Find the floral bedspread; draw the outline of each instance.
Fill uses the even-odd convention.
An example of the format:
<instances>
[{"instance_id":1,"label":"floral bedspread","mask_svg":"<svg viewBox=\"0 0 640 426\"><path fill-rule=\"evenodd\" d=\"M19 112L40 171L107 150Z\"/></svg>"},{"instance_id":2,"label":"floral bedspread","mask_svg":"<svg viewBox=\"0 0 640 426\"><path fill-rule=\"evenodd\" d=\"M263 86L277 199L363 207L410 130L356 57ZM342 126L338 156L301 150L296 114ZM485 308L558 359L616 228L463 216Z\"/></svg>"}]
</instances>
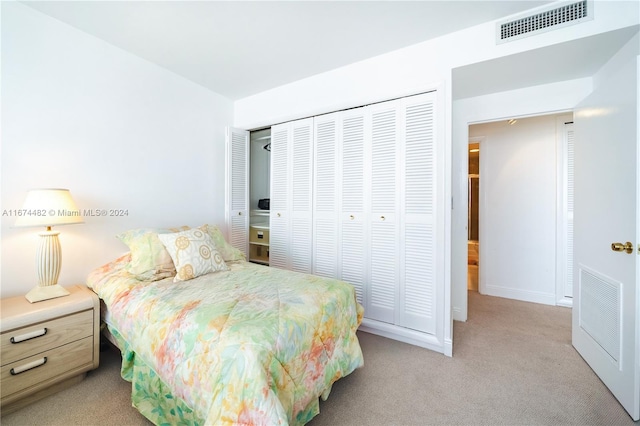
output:
<instances>
[{"instance_id":1,"label":"floral bedspread","mask_svg":"<svg viewBox=\"0 0 640 426\"><path fill-rule=\"evenodd\" d=\"M340 281L266 267L245 262L229 262L230 271L213 273L184 282L174 283L171 278L153 282L138 281L123 269L129 259L126 255L90 273L87 283L109 307L104 319L123 352L122 376L132 382L132 404L155 424L304 424L319 412L319 397L327 398L333 383L364 364L356 332L362 318L363 308L356 301L353 287Z\"/></svg>"}]
</instances>

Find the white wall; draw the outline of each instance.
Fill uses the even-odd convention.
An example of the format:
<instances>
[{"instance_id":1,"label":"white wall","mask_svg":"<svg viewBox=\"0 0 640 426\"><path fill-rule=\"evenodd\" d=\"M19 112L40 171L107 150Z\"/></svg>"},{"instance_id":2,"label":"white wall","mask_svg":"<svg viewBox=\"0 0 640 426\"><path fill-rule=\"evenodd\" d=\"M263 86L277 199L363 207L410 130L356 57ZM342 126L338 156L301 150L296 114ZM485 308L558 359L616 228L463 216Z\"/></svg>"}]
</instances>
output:
<instances>
[{"instance_id":1,"label":"white wall","mask_svg":"<svg viewBox=\"0 0 640 426\"><path fill-rule=\"evenodd\" d=\"M114 238L117 233L134 227L192 225L207 223L224 224L224 127L233 121L233 103L221 96L148 62L18 3L2 1L2 157L1 162L2 210L20 209L27 189L41 187L68 187L80 209L127 209L128 217L86 217L85 224L59 227L63 256L60 285L83 283L89 271L127 251L126 246ZM13 228L14 218L2 215L2 246L1 297L24 294L36 284L35 255L38 228Z\"/></svg>"},{"instance_id":2,"label":"white wall","mask_svg":"<svg viewBox=\"0 0 640 426\"><path fill-rule=\"evenodd\" d=\"M557 173L556 154L561 135L557 135L557 115L546 115L517 120L512 126L506 120L470 126L469 137L482 137L480 156L480 270L479 291L484 294L540 303L556 305L556 261ZM562 115L569 122L572 115Z\"/></svg>"}]
</instances>

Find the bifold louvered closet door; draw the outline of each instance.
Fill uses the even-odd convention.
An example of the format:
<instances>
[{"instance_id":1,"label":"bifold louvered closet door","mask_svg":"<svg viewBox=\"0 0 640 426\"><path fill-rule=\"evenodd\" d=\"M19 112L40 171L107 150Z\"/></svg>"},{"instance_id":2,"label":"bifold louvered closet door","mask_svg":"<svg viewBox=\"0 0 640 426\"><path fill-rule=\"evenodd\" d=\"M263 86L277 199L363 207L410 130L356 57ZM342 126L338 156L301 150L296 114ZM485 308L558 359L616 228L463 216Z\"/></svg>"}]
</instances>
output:
<instances>
[{"instance_id":1,"label":"bifold louvered closet door","mask_svg":"<svg viewBox=\"0 0 640 426\"><path fill-rule=\"evenodd\" d=\"M430 334L436 334L436 274L435 177L436 163L435 130L435 93L428 93L320 116L314 118L313 235L313 274L339 278L352 284L355 288L358 299L364 306L367 325L373 328L383 324L393 327L400 327Z\"/></svg>"},{"instance_id":2,"label":"bifold louvered closet door","mask_svg":"<svg viewBox=\"0 0 640 426\"><path fill-rule=\"evenodd\" d=\"M406 327L435 334L437 326L436 322L436 309L443 306L443 300L438 300L437 287L437 256L436 249L443 238L435 234L439 231L444 234L444 227L437 227L435 206L437 198L436 173L438 162L436 140L436 120L435 93L418 97L412 97L401 100L400 117L402 132L401 136L403 149L400 160L400 216L399 229L400 253L399 324ZM445 250L441 245L440 250ZM440 299L444 296L441 292Z\"/></svg>"},{"instance_id":3,"label":"bifold louvered closet door","mask_svg":"<svg viewBox=\"0 0 640 426\"><path fill-rule=\"evenodd\" d=\"M248 258L249 222L249 132L240 129L226 128L226 145L227 178L226 187L226 221L228 228L228 238L231 244L243 252Z\"/></svg>"},{"instance_id":4,"label":"bifold louvered closet door","mask_svg":"<svg viewBox=\"0 0 640 426\"><path fill-rule=\"evenodd\" d=\"M273 126L271 130L270 248L269 260L270 266L307 273L312 273L312 193L313 143L313 119L310 118Z\"/></svg>"}]
</instances>

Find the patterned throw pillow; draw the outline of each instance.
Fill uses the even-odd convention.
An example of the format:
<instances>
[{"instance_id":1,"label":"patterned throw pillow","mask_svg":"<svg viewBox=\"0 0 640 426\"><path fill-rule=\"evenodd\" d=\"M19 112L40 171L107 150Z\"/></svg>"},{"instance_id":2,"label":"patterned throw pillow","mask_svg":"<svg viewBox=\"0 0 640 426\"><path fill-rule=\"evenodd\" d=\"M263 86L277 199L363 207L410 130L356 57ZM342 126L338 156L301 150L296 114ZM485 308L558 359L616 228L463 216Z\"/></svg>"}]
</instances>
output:
<instances>
[{"instance_id":1,"label":"patterned throw pillow","mask_svg":"<svg viewBox=\"0 0 640 426\"><path fill-rule=\"evenodd\" d=\"M224 271L228 270L228 268L210 236L205 232L197 228L181 232L168 234L158 234L160 240L165 246L171 257L175 265L177 273L174 278L174 282L189 280L211 272Z\"/></svg>"},{"instance_id":2,"label":"patterned throw pillow","mask_svg":"<svg viewBox=\"0 0 640 426\"><path fill-rule=\"evenodd\" d=\"M219 228L217 226L205 224L198 228L202 230L208 234L214 242L218 250L226 262L235 261L245 261L246 258L243 252L237 249L227 242Z\"/></svg>"},{"instance_id":3,"label":"patterned throw pillow","mask_svg":"<svg viewBox=\"0 0 640 426\"><path fill-rule=\"evenodd\" d=\"M131 253L131 260L127 267L127 271L142 281L153 281L173 276L175 275L176 271L173 261L167 250L159 239L158 234L178 232L190 229L187 225L176 228L139 228L126 231L116 236L121 241L128 246Z\"/></svg>"}]
</instances>

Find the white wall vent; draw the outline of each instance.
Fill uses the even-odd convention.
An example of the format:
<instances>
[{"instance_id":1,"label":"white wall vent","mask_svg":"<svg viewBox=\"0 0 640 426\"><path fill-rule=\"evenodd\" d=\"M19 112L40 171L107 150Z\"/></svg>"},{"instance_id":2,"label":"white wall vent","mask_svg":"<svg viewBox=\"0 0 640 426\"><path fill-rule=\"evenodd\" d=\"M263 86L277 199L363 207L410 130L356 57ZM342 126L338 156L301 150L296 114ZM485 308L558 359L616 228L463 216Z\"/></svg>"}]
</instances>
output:
<instances>
[{"instance_id":1,"label":"white wall vent","mask_svg":"<svg viewBox=\"0 0 640 426\"><path fill-rule=\"evenodd\" d=\"M622 310L621 303L621 288L622 284L585 268L581 264L579 271L579 325L611 358L611 360L615 365L619 366L622 342L621 327Z\"/></svg>"},{"instance_id":2,"label":"white wall vent","mask_svg":"<svg viewBox=\"0 0 640 426\"><path fill-rule=\"evenodd\" d=\"M508 21L501 21L496 24L496 43L502 43L579 23L584 21L593 19L593 0L583 0L575 2L562 2L561 7L556 4L549 6L533 14L522 15L516 18L511 17Z\"/></svg>"}]
</instances>

